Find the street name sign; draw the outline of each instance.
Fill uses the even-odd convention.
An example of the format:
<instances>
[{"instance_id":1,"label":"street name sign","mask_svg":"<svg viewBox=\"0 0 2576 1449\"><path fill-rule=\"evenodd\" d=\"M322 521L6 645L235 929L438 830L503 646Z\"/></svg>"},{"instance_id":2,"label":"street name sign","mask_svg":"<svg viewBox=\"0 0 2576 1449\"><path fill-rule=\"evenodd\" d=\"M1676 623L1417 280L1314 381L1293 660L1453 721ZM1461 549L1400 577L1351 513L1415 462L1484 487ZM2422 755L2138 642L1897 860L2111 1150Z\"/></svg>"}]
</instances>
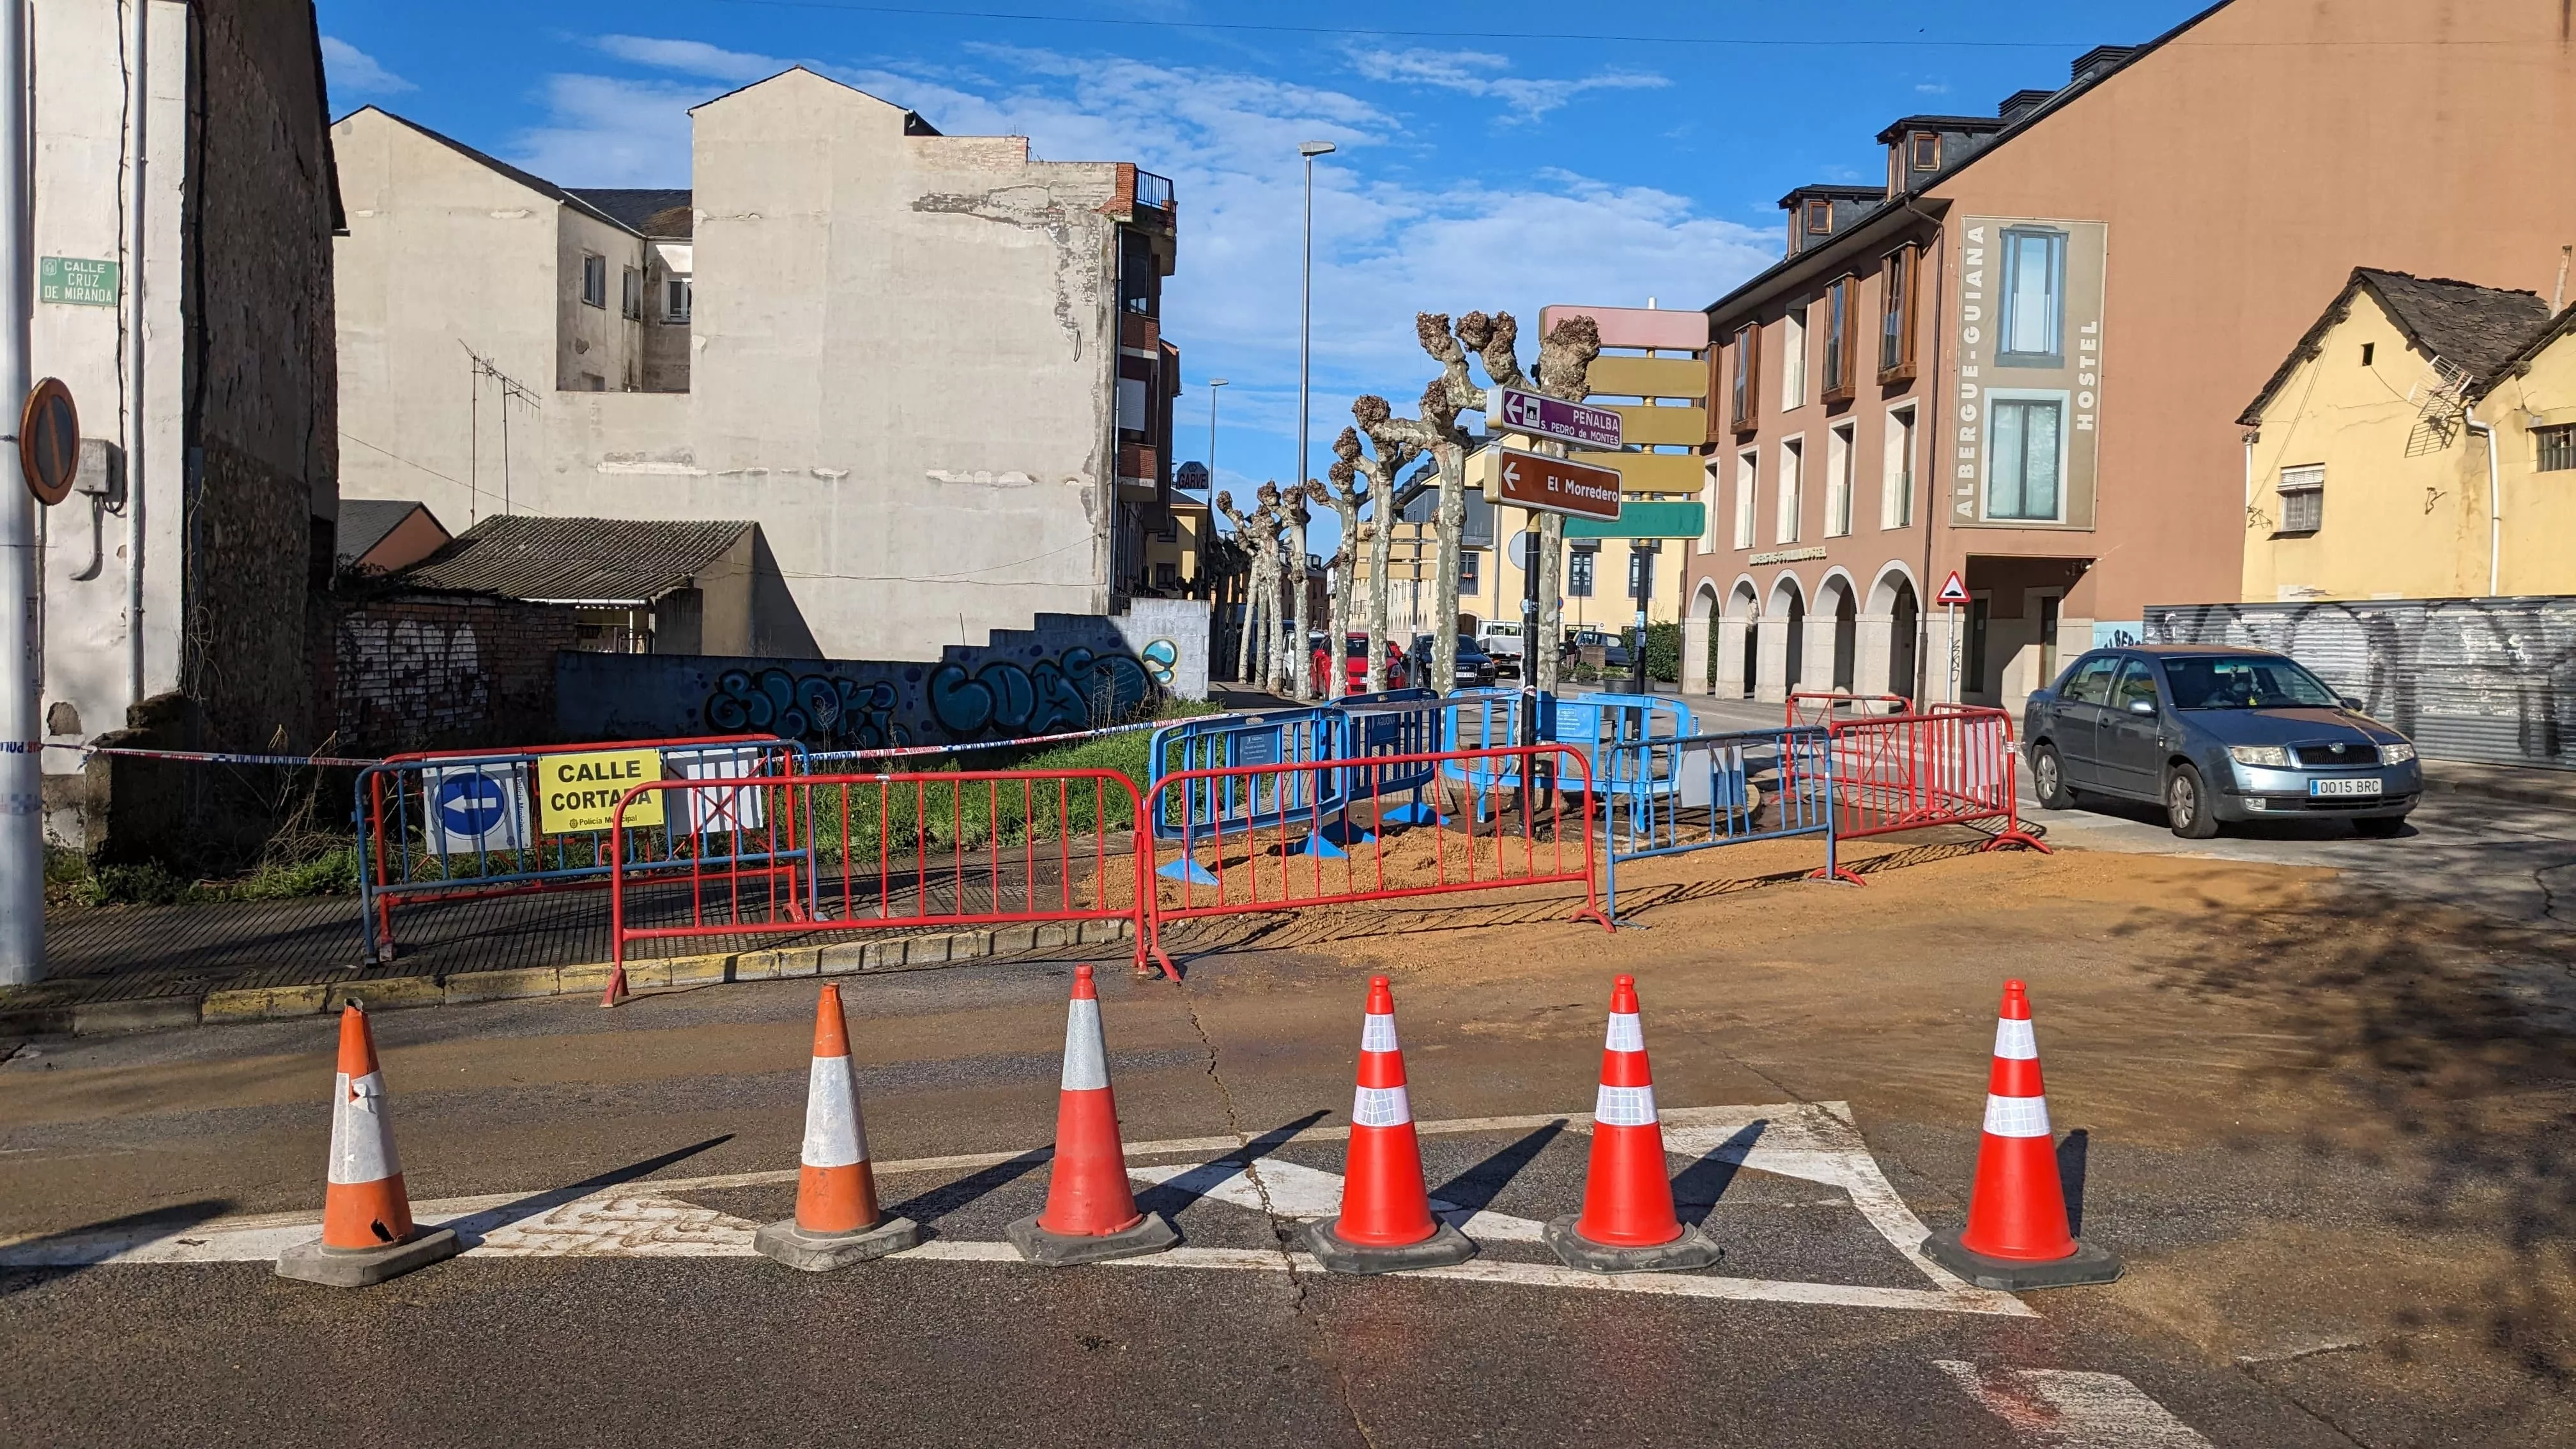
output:
<instances>
[{"instance_id":1,"label":"street name sign","mask_svg":"<svg viewBox=\"0 0 2576 1449\"><path fill-rule=\"evenodd\" d=\"M1665 538L1697 538L1704 534L1706 526L1706 506L1696 502L1652 502L1629 498L1618 520L1570 519L1565 532L1567 538L1624 538L1646 540Z\"/></svg>"},{"instance_id":2,"label":"street name sign","mask_svg":"<svg viewBox=\"0 0 2576 1449\"><path fill-rule=\"evenodd\" d=\"M1488 430L1515 432L1554 439L1588 447L1616 449L1622 445L1622 419L1618 413L1510 387L1489 388Z\"/></svg>"},{"instance_id":3,"label":"street name sign","mask_svg":"<svg viewBox=\"0 0 2576 1449\"><path fill-rule=\"evenodd\" d=\"M1494 447L1475 453L1485 497L1489 502L1572 516L1614 520L1620 516L1622 500L1619 471L1517 449Z\"/></svg>"}]
</instances>

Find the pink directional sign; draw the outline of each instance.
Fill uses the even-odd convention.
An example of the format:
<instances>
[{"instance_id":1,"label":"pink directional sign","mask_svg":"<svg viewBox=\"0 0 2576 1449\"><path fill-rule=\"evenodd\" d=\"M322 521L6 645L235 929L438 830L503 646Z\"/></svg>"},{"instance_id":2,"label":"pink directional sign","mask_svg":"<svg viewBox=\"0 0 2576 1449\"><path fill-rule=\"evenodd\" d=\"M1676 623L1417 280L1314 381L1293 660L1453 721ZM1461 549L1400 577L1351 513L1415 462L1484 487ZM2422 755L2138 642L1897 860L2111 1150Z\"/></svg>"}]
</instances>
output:
<instances>
[{"instance_id":1,"label":"pink directional sign","mask_svg":"<svg viewBox=\"0 0 2576 1449\"><path fill-rule=\"evenodd\" d=\"M1619 448L1622 439L1620 415L1610 410L1574 403L1504 386L1489 391L1488 427L1495 430L1517 432L1600 448Z\"/></svg>"}]
</instances>

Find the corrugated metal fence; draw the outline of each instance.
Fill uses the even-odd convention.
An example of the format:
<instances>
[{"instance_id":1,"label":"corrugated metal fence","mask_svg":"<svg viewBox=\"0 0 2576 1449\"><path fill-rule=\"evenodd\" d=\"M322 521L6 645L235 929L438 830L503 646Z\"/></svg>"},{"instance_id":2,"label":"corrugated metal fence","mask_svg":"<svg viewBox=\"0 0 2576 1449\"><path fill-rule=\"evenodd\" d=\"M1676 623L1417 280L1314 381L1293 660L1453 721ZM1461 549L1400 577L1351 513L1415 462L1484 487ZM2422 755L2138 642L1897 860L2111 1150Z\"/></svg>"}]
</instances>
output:
<instances>
[{"instance_id":1,"label":"corrugated metal fence","mask_svg":"<svg viewBox=\"0 0 2576 1449\"><path fill-rule=\"evenodd\" d=\"M2297 659L2339 692L2363 699L2368 714L2405 732L2428 758L2576 769L2576 596L2478 599L2338 601L2152 606L2145 612L2145 642L2250 646L2278 651Z\"/></svg>"}]
</instances>

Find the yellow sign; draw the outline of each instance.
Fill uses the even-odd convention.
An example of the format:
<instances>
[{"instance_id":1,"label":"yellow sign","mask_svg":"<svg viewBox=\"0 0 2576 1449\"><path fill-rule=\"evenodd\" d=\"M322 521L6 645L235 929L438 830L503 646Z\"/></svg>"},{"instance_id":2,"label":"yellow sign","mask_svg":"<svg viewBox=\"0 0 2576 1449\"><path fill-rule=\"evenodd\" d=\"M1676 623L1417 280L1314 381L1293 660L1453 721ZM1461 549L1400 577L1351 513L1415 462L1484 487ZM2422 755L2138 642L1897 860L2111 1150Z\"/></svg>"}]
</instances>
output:
<instances>
[{"instance_id":1,"label":"yellow sign","mask_svg":"<svg viewBox=\"0 0 2576 1449\"><path fill-rule=\"evenodd\" d=\"M604 831L611 827L618 800L633 786L663 778L661 756L653 749L546 755L537 757L541 829L548 834ZM627 806L622 820L625 826L660 826L664 821L663 791L641 794Z\"/></svg>"}]
</instances>

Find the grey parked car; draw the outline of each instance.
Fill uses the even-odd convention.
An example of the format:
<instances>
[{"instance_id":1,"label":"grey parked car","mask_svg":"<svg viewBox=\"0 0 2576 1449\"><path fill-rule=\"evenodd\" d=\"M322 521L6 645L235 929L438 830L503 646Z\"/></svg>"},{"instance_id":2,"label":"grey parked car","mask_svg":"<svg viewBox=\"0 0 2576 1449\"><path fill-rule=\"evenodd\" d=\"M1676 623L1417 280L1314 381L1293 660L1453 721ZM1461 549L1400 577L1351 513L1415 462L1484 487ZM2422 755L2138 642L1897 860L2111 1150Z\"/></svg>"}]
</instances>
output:
<instances>
[{"instance_id":1,"label":"grey parked car","mask_svg":"<svg viewBox=\"0 0 2576 1449\"><path fill-rule=\"evenodd\" d=\"M2200 646L2144 646L2088 652L2027 701L2024 734L2034 791L2045 808L2067 809L2088 793L2161 803L2176 835L2199 840L2214 836L2221 822L2327 815L2349 818L2364 836L2398 835L2423 788L2415 749L2402 734L2361 714L2359 701L2339 697L2306 669L2281 654Z\"/></svg>"}]
</instances>

